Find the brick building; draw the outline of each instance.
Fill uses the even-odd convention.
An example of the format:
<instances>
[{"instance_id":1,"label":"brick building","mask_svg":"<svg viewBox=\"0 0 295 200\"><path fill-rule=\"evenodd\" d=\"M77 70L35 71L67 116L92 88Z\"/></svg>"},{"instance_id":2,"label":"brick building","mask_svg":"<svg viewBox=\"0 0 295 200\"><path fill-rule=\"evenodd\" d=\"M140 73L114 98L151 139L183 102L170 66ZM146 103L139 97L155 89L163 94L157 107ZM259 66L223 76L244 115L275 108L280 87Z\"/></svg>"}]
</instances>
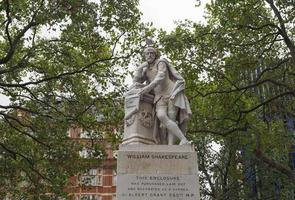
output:
<instances>
[{"instance_id":1,"label":"brick building","mask_svg":"<svg viewBox=\"0 0 295 200\"><path fill-rule=\"evenodd\" d=\"M89 158L91 153L86 147L91 143L93 143L93 139L89 138L88 132L84 131L80 128L71 128L69 131L69 137L85 146L80 153L80 156L84 159L87 164L87 170L76 176L70 178L70 186L65 190L72 195L73 200L116 200L116 161L114 157L114 153L112 147L101 140L94 141L105 146L105 154L104 158L102 162L99 161L102 159L97 159Z\"/></svg>"}]
</instances>

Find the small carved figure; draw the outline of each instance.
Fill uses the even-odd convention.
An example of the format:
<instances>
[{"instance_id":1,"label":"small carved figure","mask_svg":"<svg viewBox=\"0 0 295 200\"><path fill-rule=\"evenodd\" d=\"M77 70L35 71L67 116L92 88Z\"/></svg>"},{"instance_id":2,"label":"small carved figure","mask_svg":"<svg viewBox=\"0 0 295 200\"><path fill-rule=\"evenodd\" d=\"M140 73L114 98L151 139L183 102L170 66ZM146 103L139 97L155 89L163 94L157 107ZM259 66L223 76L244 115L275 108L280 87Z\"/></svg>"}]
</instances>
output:
<instances>
[{"instance_id":1,"label":"small carved figure","mask_svg":"<svg viewBox=\"0 0 295 200\"><path fill-rule=\"evenodd\" d=\"M140 120L143 126L148 128L152 127L153 121L152 113L145 110L146 109L141 109L140 112L140 116L139 120Z\"/></svg>"}]
</instances>

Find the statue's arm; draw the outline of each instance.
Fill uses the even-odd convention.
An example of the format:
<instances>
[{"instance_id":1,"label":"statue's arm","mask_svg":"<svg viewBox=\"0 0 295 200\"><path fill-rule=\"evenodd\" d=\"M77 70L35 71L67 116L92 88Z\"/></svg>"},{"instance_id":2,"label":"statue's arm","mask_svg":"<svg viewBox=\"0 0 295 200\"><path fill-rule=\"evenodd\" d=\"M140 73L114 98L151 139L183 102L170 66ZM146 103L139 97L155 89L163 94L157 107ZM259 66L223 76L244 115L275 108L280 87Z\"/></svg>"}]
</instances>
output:
<instances>
[{"instance_id":1,"label":"statue's arm","mask_svg":"<svg viewBox=\"0 0 295 200\"><path fill-rule=\"evenodd\" d=\"M133 83L139 82L137 83L143 83L144 81L142 74L143 74L143 69L136 69L135 74L134 72Z\"/></svg>"},{"instance_id":2,"label":"statue's arm","mask_svg":"<svg viewBox=\"0 0 295 200\"><path fill-rule=\"evenodd\" d=\"M165 62L159 62L158 65L158 71L156 77L155 75L155 79L142 89L141 94L150 92L153 89L164 80L167 72L167 66Z\"/></svg>"},{"instance_id":3,"label":"statue's arm","mask_svg":"<svg viewBox=\"0 0 295 200\"><path fill-rule=\"evenodd\" d=\"M137 68L135 71L133 79L133 83L139 82L137 83L143 83L145 80L143 70L146 66L147 67L148 64L146 62L142 64L138 67Z\"/></svg>"}]
</instances>

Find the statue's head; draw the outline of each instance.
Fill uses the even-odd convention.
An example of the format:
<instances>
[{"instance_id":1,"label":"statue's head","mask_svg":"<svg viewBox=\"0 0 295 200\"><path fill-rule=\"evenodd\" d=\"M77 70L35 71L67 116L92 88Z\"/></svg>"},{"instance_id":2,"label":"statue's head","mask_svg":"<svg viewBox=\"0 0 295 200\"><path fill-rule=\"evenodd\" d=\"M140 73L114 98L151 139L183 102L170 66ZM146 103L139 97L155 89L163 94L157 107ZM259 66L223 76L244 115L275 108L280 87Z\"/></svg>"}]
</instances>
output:
<instances>
[{"instance_id":1,"label":"statue's head","mask_svg":"<svg viewBox=\"0 0 295 200\"><path fill-rule=\"evenodd\" d=\"M154 62L159 56L159 55L156 49L152 47L149 46L145 48L143 53L144 55L145 60L150 64Z\"/></svg>"}]
</instances>

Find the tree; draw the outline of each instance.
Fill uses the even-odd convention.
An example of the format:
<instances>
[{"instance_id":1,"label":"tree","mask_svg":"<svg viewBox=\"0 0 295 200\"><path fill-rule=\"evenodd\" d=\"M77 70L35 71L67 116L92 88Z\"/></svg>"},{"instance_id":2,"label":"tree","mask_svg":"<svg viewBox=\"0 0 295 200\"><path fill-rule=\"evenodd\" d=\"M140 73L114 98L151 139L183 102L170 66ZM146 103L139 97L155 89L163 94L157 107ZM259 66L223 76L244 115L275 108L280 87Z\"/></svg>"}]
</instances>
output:
<instances>
[{"instance_id":1,"label":"tree","mask_svg":"<svg viewBox=\"0 0 295 200\"><path fill-rule=\"evenodd\" d=\"M189 136L194 142L199 150L201 175L201 181L203 181L203 196L212 199L240 199L245 198L270 199L277 195L284 199L291 199L292 188L294 188L295 174L290 167L288 155L291 147L294 143L294 125L285 122L288 121L294 124L294 97L295 93L294 70L295 51L294 44L294 4L290 1L279 1L267 0L263 1L251 0L237 0L233 1L219 0L207 5L207 24L205 25L189 22L180 23L176 29L170 33L160 31L158 39L164 52L175 64L183 74L186 80L188 98L191 102L194 115L189 130ZM213 142L220 144L221 148L219 153L212 154L208 148Z\"/></svg>"},{"instance_id":2,"label":"tree","mask_svg":"<svg viewBox=\"0 0 295 200\"><path fill-rule=\"evenodd\" d=\"M80 169L78 152L82 147L68 139L67 130L72 126L77 126L94 131L94 138L101 138L103 134L118 125L123 113L121 108L117 109L120 101L113 100L123 95L124 87L124 70L130 61L130 56L137 52L142 40L139 36L146 30L140 22L140 14L137 8L138 0L117 1L111 0L103 0L95 2L84 0L73 1L69 0L56 0L52 1L38 0L5 0L0 3L0 94L10 99L8 103L1 100L0 107L0 196L1 200L9 193L13 199L33 199L50 198L44 193L50 193L57 197L63 194L63 189L67 182L67 178L75 173Z\"/></svg>"}]
</instances>

